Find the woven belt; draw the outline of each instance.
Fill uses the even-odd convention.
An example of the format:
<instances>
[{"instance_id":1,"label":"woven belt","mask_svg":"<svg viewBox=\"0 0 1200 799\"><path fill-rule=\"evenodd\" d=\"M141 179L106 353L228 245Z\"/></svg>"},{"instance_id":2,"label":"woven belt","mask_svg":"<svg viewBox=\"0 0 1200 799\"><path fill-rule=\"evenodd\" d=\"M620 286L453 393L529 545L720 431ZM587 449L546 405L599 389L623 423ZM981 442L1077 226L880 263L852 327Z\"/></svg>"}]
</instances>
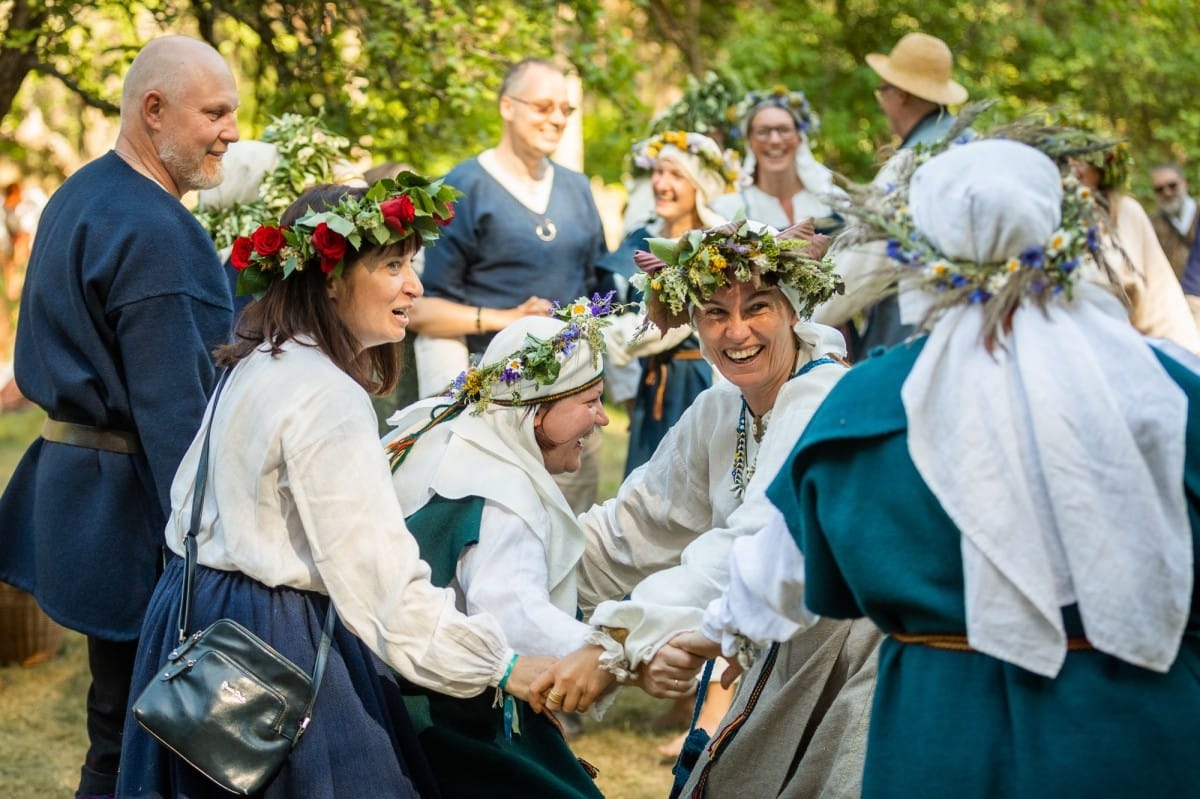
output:
<instances>
[{"instance_id":1,"label":"woven belt","mask_svg":"<svg viewBox=\"0 0 1200 799\"><path fill-rule=\"evenodd\" d=\"M652 417L655 421L659 421L663 418L664 408L664 401L667 379L667 365L673 360L689 361L694 360L701 360L703 356L698 348L688 348L669 351L651 356L644 382L648 386L656 386L654 402L652 406Z\"/></svg>"},{"instance_id":2,"label":"woven belt","mask_svg":"<svg viewBox=\"0 0 1200 799\"><path fill-rule=\"evenodd\" d=\"M969 645L967 636L963 635L943 634L913 634L893 632L888 634L899 643L920 645L938 649L965 652L978 652ZM1095 648L1085 637L1071 637L1067 639L1067 650L1074 651L1091 650Z\"/></svg>"},{"instance_id":3,"label":"woven belt","mask_svg":"<svg viewBox=\"0 0 1200 799\"><path fill-rule=\"evenodd\" d=\"M128 431L105 429L77 423L59 421L47 418L43 426L41 436L47 441L103 451L125 454L137 454L141 452L140 442L136 434Z\"/></svg>"}]
</instances>

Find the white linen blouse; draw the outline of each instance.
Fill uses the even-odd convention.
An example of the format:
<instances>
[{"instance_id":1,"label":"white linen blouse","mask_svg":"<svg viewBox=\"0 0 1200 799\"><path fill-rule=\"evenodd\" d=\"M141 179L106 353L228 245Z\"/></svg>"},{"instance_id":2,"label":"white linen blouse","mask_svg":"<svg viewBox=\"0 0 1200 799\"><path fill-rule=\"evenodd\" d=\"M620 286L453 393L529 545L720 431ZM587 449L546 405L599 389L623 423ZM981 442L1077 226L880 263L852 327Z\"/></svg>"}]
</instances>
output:
<instances>
[{"instance_id":1,"label":"white linen blouse","mask_svg":"<svg viewBox=\"0 0 1200 799\"><path fill-rule=\"evenodd\" d=\"M228 379L213 418L208 480L198 537L198 562L211 568L240 572L268 586L284 586L329 594L344 624L388 664L415 683L455 696L470 697L499 682L513 653L493 617L466 617L456 609L454 591L433 587L393 490L385 453L378 440L376 417L366 392L317 348L289 340L278 357L258 350L239 363ZM195 475L204 432L202 427L182 461L171 488L172 512L166 528L166 545L179 555L189 522Z\"/></svg>"},{"instance_id":2,"label":"white linen blouse","mask_svg":"<svg viewBox=\"0 0 1200 799\"><path fill-rule=\"evenodd\" d=\"M708 603L721 595L729 584L730 551L734 541L764 527L777 512L764 493L821 402L846 370L837 363L818 366L786 383L780 391L757 454L756 469L745 490L744 502L734 494L731 473L742 401L740 391L731 383L720 383L701 393L663 440L649 461L626 478L616 497L579 517L588 542L578 570L580 603L585 612L596 606L589 620L593 626L627 630L624 651L630 670L649 659L678 631L698 628ZM818 351L802 356L801 364L827 353ZM747 436L750 457L754 459L753 436ZM631 591L629 600L618 601Z\"/></svg>"}]
</instances>

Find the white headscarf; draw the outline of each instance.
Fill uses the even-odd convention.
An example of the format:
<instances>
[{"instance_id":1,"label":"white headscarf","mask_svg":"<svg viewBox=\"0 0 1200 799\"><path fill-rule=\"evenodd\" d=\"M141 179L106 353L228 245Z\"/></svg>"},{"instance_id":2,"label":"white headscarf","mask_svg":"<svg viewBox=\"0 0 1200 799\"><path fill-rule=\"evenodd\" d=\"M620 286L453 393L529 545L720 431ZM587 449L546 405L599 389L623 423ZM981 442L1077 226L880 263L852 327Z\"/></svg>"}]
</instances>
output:
<instances>
[{"instance_id":1,"label":"white headscarf","mask_svg":"<svg viewBox=\"0 0 1200 799\"><path fill-rule=\"evenodd\" d=\"M476 416L469 410L422 433L392 478L404 514L412 514L428 503L435 493L450 500L476 495L499 505L525 520L546 549L551 600L575 605L574 569L584 549L584 538L573 511L549 473L534 435L534 415L537 404L564 394L575 393L598 382L603 376L600 359L593 365L592 350L586 338L580 338L569 354L557 356L562 368L555 383L543 386L526 379L511 385L499 384L492 393L493 402ZM529 316L512 323L495 336L480 361L484 365L502 362L525 345L527 334L547 341L568 326L560 319ZM400 409L387 422L396 429L384 438L385 445L418 430L448 404L446 397L433 397ZM511 399L518 392L523 404L516 406L499 404Z\"/></svg>"},{"instance_id":2,"label":"white headscarf","mask_svg":"<svg viewBox=\"0 0 1200 799\"><path fill-rule=\"evenodd\" d=\"M696 211L704 227L713 227L728 221L707 207L713 200L725 193L731 186L725 175L710 164L724 162L725 157L719 145L709 137L695 132L686 132L688 150L684 150L672 143L663 143L656 156L650 158L643 151L647 142L643 141L634 146L635 160L639 165L652 168L653 163L660 160L669 162L679 167L696 190ZM701 157L702 152L708 159Z\"/></svg>"},{"instance_id":3,"label":"white headscarf","mask_svg":"<svg viewBox=\"0 0 1200 799\"><path fill-rule=\"evenodd\" d=\"M1103 289L1085 282L1075 285L1073 301L1052 300L1044 311L1024 302L991 354L983 346L983 313L981 304L955 305L936 321L902 391L911 460L961 533L968 640L975 649L1051 678L1059 672L1068 649L1061 608L1077 602L1088 641L1097 649L1147 669L1165 672L1175 659L1190 609L1193 551L1183 487L1187 399L1133 327L1120 303ZM1061 181L1057 166L1038 150L1015 142L991 138L957 147L929 160L914 173L908 200L919 231L951 260L1000 263L1032 244L1045 244L1060 224Z\"/></svg>"},{"instance_id":4,"label":"white headscarf","mask_svg":"<svg viewBox=\"0 0 1200 799\"><path fill-rule=\"evenodd\" d=\"M796 151L795 160L796 173L807 190L819 196L841 193L834 183L833 171L817 161L811 151L807 134L801 127L803 121L796 109L773 98L769 98L751 107L741 122L741 130L747 141L746 152L742 165L742 182L746 185L752 185L754 181L756 159L749 145L749 125L754 116L760 111L766 108L780 108L788 112L796 122L800 141Z\"/></svg>"}]
</instances>

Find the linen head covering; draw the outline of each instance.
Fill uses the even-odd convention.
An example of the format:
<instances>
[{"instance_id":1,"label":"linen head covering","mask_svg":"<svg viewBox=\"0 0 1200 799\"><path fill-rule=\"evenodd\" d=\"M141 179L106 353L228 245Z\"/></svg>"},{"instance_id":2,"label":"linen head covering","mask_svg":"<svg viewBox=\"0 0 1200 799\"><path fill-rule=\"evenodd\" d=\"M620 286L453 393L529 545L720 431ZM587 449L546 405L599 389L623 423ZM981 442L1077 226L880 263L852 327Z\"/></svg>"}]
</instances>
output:
<instances>
[{"instance_id":1,"label":"linen head covering","mask_svg":"<svg viewBox=\"0 0 1200 799\"><path fill-rule=\"evenodd\" d=\"M750 125L757 113L765 108L776 107L787 111L795 120L800 138L795 157L796 172L806 189L818 195L828 194L835 189L833 173L829 168L817 162L810 149L810 139L820 128L819 118L813 110L803 92L789 90L785 87L776 87L770 90L749 93L742 101L735 112L741 120L739 134L747 144L742 169L742 182L746 185L751 185L755 179L756 159L749 145Z\"/></svg>"},{"instance_id":2,"label":"linen head covering","mask_svg":"<svg viewBox=\"0 0 1200 799\"><path fill-rule=\"evenodd\" d=\"M559 377L546 386L529 379L498 383L491 391L491 401L477 413L463 412L422 432L392 478L403 511L410 515L428 503L435 493L449 499L478 496L504 507L526 521L546 549L551 598L557 606L574 614L576 598L575 567L584 550L584 538L574 513L546 468L534 431L535 405L582 392L603 379L601 361L585 335L554 357L560 365ZM494 337L481 359L481 366L504 364L528 343L528 335L546 342L568 329L571 323L555 318L529 316L511 323ZM436 396L398 410L387 422L396 429L384 439L386 445L422 429L452 401Z\"/></svg>"},{"instance_id":3,"label":"linen head covering","mask_svg":"<svg viewBox=\"0 0 1200 799\"><path fill-rule=\"evenodd\" d=\"M873 53L866 55L867 63L883 80L919 98L941 105L957 105L965 102L968 97L967 90L952 79L953 56L949 48L942 40L924 33L916 32L907 34L899 40L888 55Z\"/></svg>"},{"instance_id":4,"label":"linen head covering","mask_svg":"<svg viewBox=\"0 0 1200 799\"><path fill-rule=\"evenodd\" d=\"M1147 669L1166 672L1176 657L1190 606L1193 552L1182 484L1187 400L1127 318L1120 301L1100 287L1083 280L1040 307L1020 302L990 353L984 346L984 302L957 304L940 313L902 390L911 460L961 533L968 640L973 648L1047 677L1058 674L1068 649L1061 608L1077 602L1087 638L1096 649ZM1001 139L984 139L951 148L916 168L907 199L917 229L950 259L1002 266L1029 246L1050 241L1060 225L1061 178L1052 160L1032 147Z\"/></svg>"},{"instance_id":5,"label":"linen head covering","mask_svg":"<svg viewBox=\"0 0 1200 799\"><path fill-rule=\"evenodd\" d=\"M642 169L652 169L657 161L667 161L679 167L696 190L696 210L704 227L712 227L725 222L724 218L711 211L708 206L713 200L731 189L737 178L737 170L727 159L721 148L713 139L700 133L683 131L668 131L637 143L633 148L634 164Z\"/></svg>"}]
</instances>

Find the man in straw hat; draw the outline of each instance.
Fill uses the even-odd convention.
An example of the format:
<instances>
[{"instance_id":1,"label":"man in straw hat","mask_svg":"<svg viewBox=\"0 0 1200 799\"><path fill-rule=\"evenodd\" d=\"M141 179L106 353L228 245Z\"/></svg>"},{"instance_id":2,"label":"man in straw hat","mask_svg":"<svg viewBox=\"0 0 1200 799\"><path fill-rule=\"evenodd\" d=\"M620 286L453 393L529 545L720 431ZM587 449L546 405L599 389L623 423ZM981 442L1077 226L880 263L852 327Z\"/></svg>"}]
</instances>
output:
<instances>
[{"instance_id":1,"label":"man in straw hat","mask_svg":"<svg viewBox=\"0 0 1200 799\"><path fill-rule=\"evenodd\" d=\"M940 141L956 120L947 107L967 102L969 92L952 78L953 56L945 42L926 33L915 32L904 35L887 55L872 53L866 56L867 65L882 79L874 94L894 135L900 139L899 150ZM814 320L833 325L846 325L856 317L860 320L849 332L850 350L857 361L874 349L898 343L913 334L913 326L902 323L895 295L879 299L870 291L857 291L858 276L870 270L858 254L847 253L849 260L834 253L840 272L846 281L846 295L814 313ZM884 184L895 167L892 161L879 171L876 182Z\"/></svg>"},{"instance_id":2,"label":"man in straw hat","mask_svg":"<svg viewBox=\"0 0 1200 799\"><path fill-rule=\"evenodd\" d=\"M947 110L947 106L963 104L968 98L967 90L952 79L953 57L948 47L941 39L917 31L901 38L888 55L873 53L866 55L866 63L882 80L874 94L888 121L893 133L901 139L900 148L906 148L938 140L949 130L954 118Z\"/></svg>"}]
</instances>

